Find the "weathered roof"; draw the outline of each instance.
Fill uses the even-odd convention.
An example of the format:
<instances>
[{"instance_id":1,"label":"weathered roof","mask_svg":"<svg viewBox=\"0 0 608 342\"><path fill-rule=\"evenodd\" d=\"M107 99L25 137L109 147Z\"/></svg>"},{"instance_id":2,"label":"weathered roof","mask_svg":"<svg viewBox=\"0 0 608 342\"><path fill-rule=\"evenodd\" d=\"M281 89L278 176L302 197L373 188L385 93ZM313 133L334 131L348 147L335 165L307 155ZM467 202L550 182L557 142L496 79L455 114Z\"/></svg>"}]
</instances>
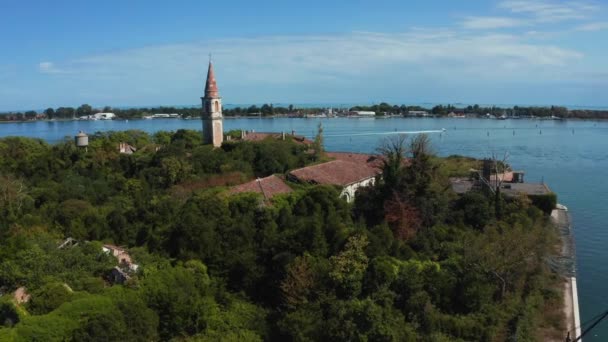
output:
<instances>
[{"instance_id":1,"label":"weathered roof","mask_svg":"<svg viewBox=\"0 0 608 342\"><path fill-rule=\"evenodd\" d=\"M453 191L457 193L458 194L463 194L471 190L475 184L475 181L471 180L467 178L450 178L450 181Z\"/></svg>"},{"instance_id":2,"label":"weathered roof","mask_svg":"<svg viewBox=\"0 0 608 342\"><path fill-rule=\"evenodd\" d=\"M262 132L248 132L243 139L245 141L262 141L266 139L271 138L279 140L282 139L282 133ZM285 136L286 139L291 138L295 142L299 144L310 145L314 142L302 136L296 135L291 135L286 133Z\"/></svg>"},{"instance_id":3,"label":"weathered roof","mask_svg":"<svg viewBox=\"0 0 608 342\"><path fill-rule=\"evenodd\" d=\"M261 141L270 138L280 139L281 137L281 133L268 133L254 132L251 132L247 133L243 139L243 140L248 141Z\"/></svg>"},{"instance_id":4,"label":"weathered roof","mask_svg":"<svg viewBox=\"0 0 608 342\"><path fill-rule=\"evenodd\" d=\"M280 178L274 175L263 178L259 178L250 182L238 185L230 189L230 193L232 194L248 192L252 192L259 193L263 195L265 199L270 199L274 196L280 194L292 192L292 189Z\"/></svg>"},{"instance_id":5,"label":"weathered roof","mask_svg":"<svg viewBox=\"0 0 608 342\"><path fill-rule=\"evenodd\" d=\"M115 250L123 252L126 252L126 250L125 248L110 244L104 244L103 247L104 247L111 250Z\"/></svg>"},{"instance_id":6,"label":"weathered roof","mask_svg":"<svg viewBox=\"0 0 608 342\"><path fill-rule=\"evenodd\" d=\"M551 191L546 184L522 183L511 183L507 184L503 184L501 188L502 193L508 196L515 196L520 193L524 193L528 195L545 195L551 193Z\"/></svg>"},{"instance_id":7,"label":"weathered roof","mask_svg":"<svg viewBox=\"0 0 608 342\"><path fill-rule=\"evenodd\" d=\"M360 153L342 152L326 152L327 156L334 159L347 161L360 164L367 164L371 167L375 167L379 168L382 167L382 158L378 156L374 155Z\"/></svg>"},{"instance_id":8,"label":"weathered roof","mask_svg":"<svg viewBox=\"0 0 608 342\"><path fill-rule=\"evenodd\" d=\"M514 173L511 171L507 171L507 172L495 174L491 174L490 177L490 181L495 181L512 182L513 180Z\"/></svg>"},{"instance_id":9,"label":"weathered roof","mask_svg":"<svg viewBox=\"0 0 608 342\"><path fill-rule=\"evenodd\" d=\"M343 157L346 159L338 159L328 162L307 167L291 171L290 175L300 181L319 184L331 184L345 186L365 180L374 177L382 171L368 162L357 162L346 160L349 157ZM352 157L354 159L360 157Z\"/></svg>"},{"instance_id":10,"label":"weathered roof","mask_svg":"<svg viewBox=\"0 0 608 342\"><path fill-rule=\"evenodd\" d=\"M112 255L117 258L119 262L124 262L128 264L132 264L133 263L131 258L129 254L126 249L121 247L109 244L104 244L102 248L103 252L110 253L110 251Z\"/></svg>"},{"instance_id":11,"label":"weathered roof","mask_svg":"<svg viewBox=\"0 0 608 342\"><path fill-rule=\"evenodd\" d=\"M501 186L500 192L507 196L514 197L521 193L528 195L543 195L551 193L551 191L546 184L522 183L506 183ZM479 182L477 181L466 178L450 178L451 187L457 194L463 194L471 190L476 186L481 186Z\"/></svg>"}]
</instances>

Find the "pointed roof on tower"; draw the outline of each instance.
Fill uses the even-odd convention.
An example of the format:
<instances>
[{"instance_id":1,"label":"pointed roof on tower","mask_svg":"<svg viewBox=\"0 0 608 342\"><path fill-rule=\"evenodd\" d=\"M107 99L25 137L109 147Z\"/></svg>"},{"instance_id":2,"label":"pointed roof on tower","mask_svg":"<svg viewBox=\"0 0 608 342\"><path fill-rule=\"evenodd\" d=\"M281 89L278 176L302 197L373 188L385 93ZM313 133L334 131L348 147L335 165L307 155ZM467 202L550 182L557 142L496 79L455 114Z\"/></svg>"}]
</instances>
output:
<instances>
[{"instance_id":1,"label":"pointed roof on tower","mask_svg":"<svg viewBox=\"0 0 608 342\"><path fill-rule=\"evenodd\" d=\"M214 74L213 63L212 65L211 59L209 62L207 78L205 88L205 97L210 98L220 97L219 96L219 92L217 86L216 80Z\"/></svg>"}]
</instances>

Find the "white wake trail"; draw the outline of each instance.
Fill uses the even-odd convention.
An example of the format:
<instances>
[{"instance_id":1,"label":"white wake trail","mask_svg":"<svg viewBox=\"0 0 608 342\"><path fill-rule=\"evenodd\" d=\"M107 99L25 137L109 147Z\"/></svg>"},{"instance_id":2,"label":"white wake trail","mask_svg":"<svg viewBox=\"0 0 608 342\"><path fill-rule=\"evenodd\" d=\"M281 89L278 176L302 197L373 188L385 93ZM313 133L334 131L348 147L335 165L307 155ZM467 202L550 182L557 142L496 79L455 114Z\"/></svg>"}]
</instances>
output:
<instances>
[{"instance_id":1,"label":"white wake trail","mask_svg":"<svg viewBox=\"0 0 608 342\"><path fill-rule=\"evenodd\" d=\"M324 137L342 137L359 136L378 135L382 135L405 134L415 134L438 133L442 133L446 131L444 130L421 130L419 131L398 131L376 132L359 133L343 134L324 134Z\"/></svg>"}]
</instances>

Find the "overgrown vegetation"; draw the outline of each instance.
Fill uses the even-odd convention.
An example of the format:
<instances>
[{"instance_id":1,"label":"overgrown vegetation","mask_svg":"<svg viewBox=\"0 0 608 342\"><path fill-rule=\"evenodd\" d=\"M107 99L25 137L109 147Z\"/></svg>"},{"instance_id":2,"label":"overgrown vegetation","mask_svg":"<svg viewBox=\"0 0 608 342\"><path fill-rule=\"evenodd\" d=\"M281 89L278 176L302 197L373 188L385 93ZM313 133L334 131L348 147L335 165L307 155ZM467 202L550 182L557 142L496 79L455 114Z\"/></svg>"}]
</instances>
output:
<instances>
[{"instance_id":1,"label":"overgrown vegetation","mask_svg":"<svg viewBox=\"0 0 608 342\"><path fill-rule=\"evenodd\" d=\"M560 327L560 314L547 321L542 314L559 303L559 292L552 290L556 281L543 262L557 241L545 215L526 198L504 199L500 220L494 212L496 197L474 192L458 198L450 189L446 177L467 171L475 161L462 158L434 158L426 137L391 140L380 148L384 156L383 176L378 178L374 186L360 190L353 206L340 199L338 190L330 186L301 186L293 193L276 197L271 205L262 205L259 195L251 194L228 196L224 189L234 183L279 173L314 162L316 157L292 141L269 140L257 143L227 142L219 150L202 144L199 133L191 131L161 132L151 136L139 131L94 134L87 152L76 148L71 140L52 146L39 140L23 138L0 138L0 293L0 341L146 341L165 340L218 341L486 341L543 339L538 330ZM117 260L101 251L102 241L127 246L141 269L124 285L111 286L105 279ZM29 302L19 304L11 299L11 292L23 285L31 295ZM118 142L127 142L139 148L133 155L118 154ZM67 236L80 241L73 247L57 248Z\"/></svg>"}]
</instances>

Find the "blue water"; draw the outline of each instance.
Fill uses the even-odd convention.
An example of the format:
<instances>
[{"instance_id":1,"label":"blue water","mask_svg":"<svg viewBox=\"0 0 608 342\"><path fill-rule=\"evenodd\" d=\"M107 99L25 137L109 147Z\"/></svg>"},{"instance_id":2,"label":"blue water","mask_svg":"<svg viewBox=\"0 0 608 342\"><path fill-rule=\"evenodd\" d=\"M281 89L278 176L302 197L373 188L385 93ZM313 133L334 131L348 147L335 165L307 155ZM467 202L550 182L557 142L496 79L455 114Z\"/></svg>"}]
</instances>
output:
<instances>
[{"instance_id":1,"label":"blue water","mask_svg":"<svg viewBox=\"0 0 608 342\"><path fill-rule=\"evenodd\" d=\"M515 168L526 170L526 180L530 182L544 181L559 195L559 202L569 207L575 229L579 298L583 323L608 308L608 297L605 292L608 287L608 207L605 201L608 190L608 183L603 178L608 167L608 122L580 121L500 120L470 119L412 119L398 118L376 119L292 119L228 119L223 122L226 130L242 128L259 132L292 132L312 137L315 133L319 122L323 123L326 149L330 150L362 152L373 152L383 138L394 132L437 131L430 134L436 152L443 156L457 154L479 157L509 154L508 162ZM151 133L159 130L202 129L200 120L166 119L162 120L99 121L47 122L0 124L0 136L16 135L42 138L50 142L56 142L81 130L90 133L97 131L139 129ZM608 341L608 320L585 337L585 341ZM439 133L445 127L445 132Z\"/></svg>"}]
</instances>

